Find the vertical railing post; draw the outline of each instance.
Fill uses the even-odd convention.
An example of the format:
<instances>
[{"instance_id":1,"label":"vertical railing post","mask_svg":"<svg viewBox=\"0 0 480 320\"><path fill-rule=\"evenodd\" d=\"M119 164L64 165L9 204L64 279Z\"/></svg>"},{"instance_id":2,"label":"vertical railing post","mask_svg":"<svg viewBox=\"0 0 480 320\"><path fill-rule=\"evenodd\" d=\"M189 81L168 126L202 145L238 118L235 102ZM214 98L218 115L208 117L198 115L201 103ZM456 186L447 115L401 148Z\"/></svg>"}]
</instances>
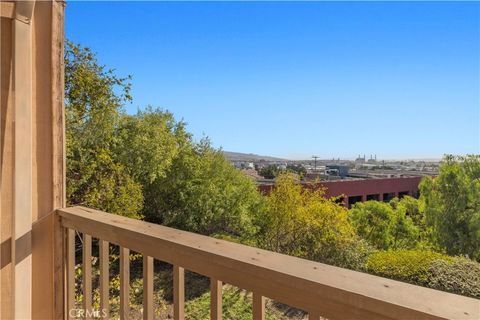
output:
<instances>
[{"instance_id":1,"label":"vertical railing post","mask_svg":"<svg viewBox=\"0 0 480 320\"><path fill-rule=\"evenodd\" d=\"M121 320L125 319L129 319L129 313L130 309L129 304L130 275L129 248L120 247L120 318Z\"/></svg>"},{"instance_id":2,"label":"vertical railing post","mask_svg":"<svg viewBox=\"0 0 480 320\"><path fill-rule=\"evenodd\" d=\"M258 293L254 292L253 293L253 319L256 320L264 320L265 318L265 297Z\"/></svg>"},{"instance_id":3,"label":"vertical railing post","mask_svg":"<svg viewBox=\"0 0 480 320\"><path fill-rule=\"evenodd\" d=\"M174 320L184 320L184 304L185 298L184 287L185 289L184 280L184 268L181 267L174 264L173 269L174 295Z\"/></svg>"},{"instance_id":4,"label":"vertical railing post","mask_svg":"<svg viewBox=\"0 0 480 320\"><path fill-rule=\"evenodd\" d=\"M83 291L83 311L87 319L91 318L92 308L92 246L92 239L90 235L83 233L83 257L82 261Z\"/></svg>"},{"instance_id":5,"label":"vertical railing post","mask_svg":"<svg viewBox=\"0 0 480 320\"><path fill-rule=\"evenodd\" d=\"M153 320L153 282L154 264L153 258L146 255L143 256L143 320Z\"/></svg>"},{"instance_id":6,"label":"vertical railing post","mask_svg":"<svg viewBox=\"0 0 480 320\"><path fill-rule=\"evenodd\" d=\"M71 229L67 229L67 238L66 249L67 253L66 262L66 278L67 306L66 310L68 319L75 319L75 272L75 230Z\"/></svg>"},{"instance_id":7,"label":"vertical railing post","mask_svg":"<svg viewBox=\"0 0 480 320\"><path fill-rule=\"evenodd\" d=\"M54 235L53 239L54 243L53 247L54 253L53 275L54 285L54 307L53 313L55 319L66 319L68 316L68 310L67 302L68 297L67 278L68 276L67 271L68 249L68 230L62 227L60 216L55 212L53 213L54 225Z\"/></svg>"},{"instance_id":8,"label":"vertical railing post","mask_svg":"<svg viewBox=\"0 0 480 320\"><path fill-rule=\"evenodd\" d=\"M99 284L100 306L102 317L109 318L109 309L110 311L109 302L109 242L103 240L99 240L100 279Z\"/></svg>"},{"instance_id":9,"label":"vertical railing post","mask_svg":"<svg viewBox=\"0 0 480 320\"><path fill-rule=\"evenodd\" d=\"M210 278L210 318L213 320L222 320L222 281L220 281L215 278Z\"/></svg>"}]
</instances>

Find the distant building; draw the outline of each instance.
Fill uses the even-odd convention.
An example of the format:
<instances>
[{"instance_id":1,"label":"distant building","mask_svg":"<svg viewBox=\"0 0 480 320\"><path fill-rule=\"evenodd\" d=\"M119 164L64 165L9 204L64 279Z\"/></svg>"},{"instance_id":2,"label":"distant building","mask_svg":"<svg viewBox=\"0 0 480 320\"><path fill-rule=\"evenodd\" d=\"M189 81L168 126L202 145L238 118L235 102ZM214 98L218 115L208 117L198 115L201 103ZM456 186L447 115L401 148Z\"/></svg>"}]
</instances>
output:
<instances>
[{"instance_id":1,"label":"distant building","mask_svg":"<svg viewBox=\"0 0 480 320\"><path fill-rule=\"evenodd\" d=\"M363 159L359 154L358 156L355 160L355 163L358 164L362 164L366 162L365 158L365 154L363 157Z\"/></svg>"},{"instance_id":2,"label":"distant building","mask_svg":"<svg viewBox=\"0 0 480 320\"><path fill-rule=\"evenodd\" d=\"M375 164L377 162L377 158L376 154L374 159L372 155L370 155L370 160L369 158L367 162L371 164Z\"/></svg>"},{"instance_id":3,"label":"distant building","mask_svg":"<svg viewBox=\"0 0 480 320\"><path fill-rule=\"evenodd\" d=\"M422 178L418 175L413 177L391 178L369 179L346 180L328 181L322 181L318 183L304 184L305 187L312 188L325 187L325 198L337 197L341 197L340 200L345 206L349 208L357 202L362 202L370 200L374 200L387 202L396 197L400 198L406 195L418 198L418 186ZM262 193L268 193L274 188L274 184L264 185L257 186Z\"/></svg>"},{"instance_id":4,"label":"distant building","mask_svg":"<svg viewBox=\"0 0 480 320\"><path fill-rule=\"evenodd\" d=\"M347 177L349 173L349 167L345 165L333 164L331 164L326 166L326 172L328 175L330 170L332 172L336 171L337 175L343 178Z\"/></svg>"}]
</instances>

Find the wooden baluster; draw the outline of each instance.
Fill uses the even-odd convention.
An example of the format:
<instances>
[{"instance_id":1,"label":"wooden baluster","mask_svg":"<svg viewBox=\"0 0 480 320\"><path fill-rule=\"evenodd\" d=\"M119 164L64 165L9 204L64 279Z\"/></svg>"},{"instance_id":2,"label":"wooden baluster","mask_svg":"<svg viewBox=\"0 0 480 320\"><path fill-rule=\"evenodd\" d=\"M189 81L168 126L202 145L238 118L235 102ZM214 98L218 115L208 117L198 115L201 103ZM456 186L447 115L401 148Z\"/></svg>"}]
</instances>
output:
<instances>
[{"instance_id":1,"label":"wooden baluster","mask_svg":"<svg viewBox=\"0 0 480 320\"><path fill-rule=\"evenodd\" d=\"M265 318L265 297L260 294L254 292L253 295L253 319L256 320L264 320Z\"/></svg>"},{"instance_id":2,"label":"wooden baluster","mask_svg":"<svg viewBox=\"0 0 480 320\"><path fill-rule=\"evenodd\" d=\"M67 238L66 249L67 253L66 264L67 298L67 315L68 319L75 319L75 311L74 313L75 305L75 230L71 229L67 229Z\"/></svg>"},{"instance_id":3,"label":"wooden baluster","mask_svg":"<svg viewBox=\"0 0 480 320\"><path fill-rule=\"evenodd\" d=\"M100 279L99 287L100 299L100 312L103 318L109 318L109 310L110 312L109 303L109 242L103 240L99 240Z\"/></svg>"},{"instance_id":4,"label":"wooden baluster","mask_svg":"<svg viewBox=\"0 0 480 320\"><path fill-rule=\"evenodd\" d=\"M127 248L120 247L120 318L121 320L125 319L129 319L129 299L130 277L129 249Z\"/></svg>"},{"instance_id":5,"label":"wooden baluster","mask_svg":"<svg viewBox=\"0 0 480 320\"><path fill-rule=\"evenodd\" d=\"M211 301L210 306L210 316L212 320L222 320L222 282L214 278L210 278L210 291L211 289L210 297Z\"/></svg>"},{"instance_id":6,"label":"wooden baluster","mask_svg":"<svg viewBox=\"0 0 480 320\"><path fill-rule=\"evenodd\" d=\"M90 235L83 233L83 259L82 264L83 286L83 308L86 319L90 319L92 312L92 258L92 239Z\"/></svg>"},{"instance_id":7,"label":"wooden baluster","mask_svg":"<svg viewBox=\"0 0 480 320\"><path fill-rule=\"evenodd\" d=\"M154 315L153 304L153 284L154 264L154 260L151 256L143 255L143 320L153 320Z\"/></svg>"},{"instance_id":8,"label":"wooden baluster","mask_svg":"<svg viewBox=\"0 0 480 320\"><path fill-rule=\"evenodd\" d=\"M173 270L174 277L173 275L174 289L174 320L184 320L184 303L185 299L184 288L184 268L174 265Z\"/></svg>"}]
</instances>

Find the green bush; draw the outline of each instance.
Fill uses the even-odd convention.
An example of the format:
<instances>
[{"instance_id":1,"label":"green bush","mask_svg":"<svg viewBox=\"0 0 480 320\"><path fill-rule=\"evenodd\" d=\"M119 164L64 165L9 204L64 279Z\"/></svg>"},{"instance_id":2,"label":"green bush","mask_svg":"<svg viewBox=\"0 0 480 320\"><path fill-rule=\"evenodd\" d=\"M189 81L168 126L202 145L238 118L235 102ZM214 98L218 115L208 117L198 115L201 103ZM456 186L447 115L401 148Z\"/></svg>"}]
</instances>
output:
<instances>
[{"instance_id":1,"label":"green bush","mask_svg":"<svg viewBox=\"0 0 480 320\"><path fill-rule=\"evenodd\" d=\"M463 258L454 258L454 261L449 262L442 260L433 261L430 267L430 278L428 282L428 287L436 289L460 294L473 297L479 299L480 297L480 264L471 260Z\"/></svg>"},{"instance_id":2,"label":"green bush","mask_svg":"<svg viewBox=\"0 0 480 320\"><path fill-rule=\"evenodd\" d=\"M396 251L379 251L369 256L365 268L368 272L385 277L408 282L415 284L427 286L431 275L430 270L431 266L434 261L452 262L453 258L442 254L429 251L411 250L398 250Z\"/></svg>"},{"instance_id":3,"label":"green bush","mask_svg":"<svg viewBox=\"0 0 480 320\"><path fill-rule=\"evenodd\" d=\"M412 250L399 250L397 251L382 251L374 253L369 256L365 265L365 270L373 274L435 289L477 298L480 298L480 263L461 257L453 257L430 251Z\"/></svg>"},{"instance_id":4,"label":"green bush","mask_svg":"<svg viewBox=\"0 0 480 320\"><path fill-rule=\"evenodd\" d=\"M372 253L376 252L376 249L363 239L356 238L351 240L335 244L323 251L319 252L315 255L314 260L324 263L340 267L358 271L363 271L368 258Z\"/></svg>"}]
</instances>

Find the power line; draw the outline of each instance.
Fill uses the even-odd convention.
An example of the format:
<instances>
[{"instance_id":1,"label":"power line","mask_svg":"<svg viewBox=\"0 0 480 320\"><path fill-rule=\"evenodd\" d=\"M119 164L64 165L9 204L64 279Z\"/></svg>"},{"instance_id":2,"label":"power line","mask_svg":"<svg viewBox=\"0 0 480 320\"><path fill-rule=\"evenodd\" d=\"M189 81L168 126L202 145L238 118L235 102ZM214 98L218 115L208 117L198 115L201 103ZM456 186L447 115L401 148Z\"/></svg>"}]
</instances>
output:
<instances>
[{"instance_id":1,"label":"power line","mask_svg":"<svg viewBox=\"0 0 480 320\"><path fill-rule=\"evenodd\" d=\"M319 157L314 155L314 156L311 157L314 159L314 170L316 173L317 169L317 160Z\"/></svg>"}]
</instances>

